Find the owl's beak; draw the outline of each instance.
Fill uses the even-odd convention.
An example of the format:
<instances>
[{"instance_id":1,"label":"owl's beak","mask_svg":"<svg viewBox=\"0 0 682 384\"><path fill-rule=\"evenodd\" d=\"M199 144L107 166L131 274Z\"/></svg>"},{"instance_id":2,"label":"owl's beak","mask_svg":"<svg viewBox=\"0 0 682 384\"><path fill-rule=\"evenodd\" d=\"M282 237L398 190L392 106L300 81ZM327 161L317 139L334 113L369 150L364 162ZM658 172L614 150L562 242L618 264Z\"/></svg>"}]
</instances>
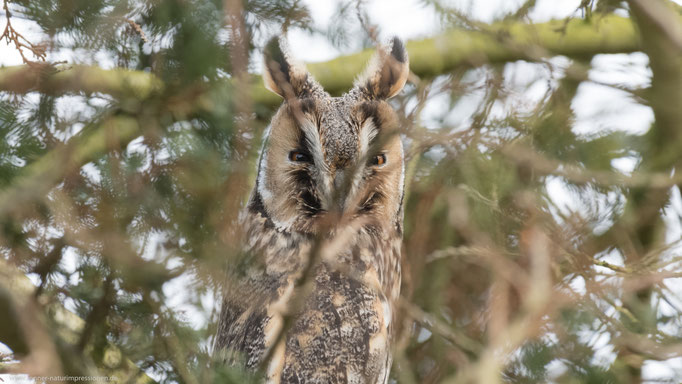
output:
<instances>
[{"instance_id":1,"label":"owl's beak","mask_svg":"<svg viewBox=\"0 0 682 384\"><path fill-rule=\"evenodd\" d=\"M339 212L343 212L345 207L345 201L349 190L348 173L345 169L336 169L333 180L334 189L333 193L334 205L339 211Z\"/></svg>"}]
</instances>

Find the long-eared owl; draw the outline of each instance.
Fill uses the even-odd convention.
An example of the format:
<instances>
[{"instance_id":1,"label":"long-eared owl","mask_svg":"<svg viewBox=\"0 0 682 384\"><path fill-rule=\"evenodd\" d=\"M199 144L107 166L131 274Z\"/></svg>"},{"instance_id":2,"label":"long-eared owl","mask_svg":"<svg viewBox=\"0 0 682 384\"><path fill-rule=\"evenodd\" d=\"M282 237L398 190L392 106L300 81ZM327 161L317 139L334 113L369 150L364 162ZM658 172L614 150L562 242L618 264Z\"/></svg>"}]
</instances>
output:
<instances>
[{"instance_id":1,"label":"long-eared owl","mask_svg":"<svg viewBox=\"0 0 682 384\"><path fill-rule=\"evenodd\" d=\"M255 185L241 219L245 242L245 256L230 271L214 347L217 359L233 364L240 362L249 369L263 368L269 383L387 383L392 360L391 345L401 278L400 264L403 217L404 161L397 114L386 100L403 89L409 73L407 52L401 40L394 38L378 49L366 70L356 81L354 87L341 97L332 97L312 78L303 65L293 60L283 40L274 39L265 47L265 86L285 99L267 129L259 163Z\"/></svg>"}]
</instances>

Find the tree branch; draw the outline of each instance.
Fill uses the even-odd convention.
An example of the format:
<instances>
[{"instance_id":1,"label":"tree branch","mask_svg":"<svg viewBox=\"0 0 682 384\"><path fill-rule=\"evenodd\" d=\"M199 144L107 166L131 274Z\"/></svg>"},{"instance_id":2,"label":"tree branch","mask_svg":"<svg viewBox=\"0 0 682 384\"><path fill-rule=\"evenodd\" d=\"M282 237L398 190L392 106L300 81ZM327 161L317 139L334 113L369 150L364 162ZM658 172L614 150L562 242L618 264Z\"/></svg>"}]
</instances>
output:
<instances>
[{"instance_id":1,"label":"tree branch","mask_svg":"<svg viewBox=\"0 0 682 384\"><path fill-rule=\"evenodd\" d=\"M630 19L611 15L596 17L589 21L581 19L559 20L536 24L514 23L502 23L484 27L485 31L455 29L432 38L408 42L407 47L411 60L411 70L419 77L432 77L446 73L456 68L482 65L488 63L500 63L524 59L532 60L553 55L564 55L574 57L586 57L603 53L626 53L641 50L639 35ZM144 99L163 91L164 85L156 76L148 72L119 69L106 70L95 67L81 66L58 67L40 66L36 68L26 66L0 67L0 90L18 93L26 93L32 91L56 95L72 92L101 92L117 97L130 97ZM333 94L339 94L351 87L355 78L364 68L372 54L372 50L366 50L355 54L344 56L322 63L313 63L308 65L310 71L326 90ZM272 107L279 104L281 99L264 88L260 76L254 75L250 80L253 103ZM221 81L214 86L226 86Z\"/></svg>"},{"instance_id":2,"label":"tree branch","mask_svg":"<svg viewBox=\"0 0 682 384\"><path fill-rule=\"evenodd\" d=\"M68 93L80 92L88 94L97 92L111 95L118 98L133 98L142 100L162 92L164 88L164 83L152 74L142 71L136 71L118 68L107 70L94 66L72 65L62 65L56 66L49 64L35 63L31 65L12 66L0 68L0 90L17 93L27 93L33 91L51 95L60 95Z\"/></svg>"}]
</instances>

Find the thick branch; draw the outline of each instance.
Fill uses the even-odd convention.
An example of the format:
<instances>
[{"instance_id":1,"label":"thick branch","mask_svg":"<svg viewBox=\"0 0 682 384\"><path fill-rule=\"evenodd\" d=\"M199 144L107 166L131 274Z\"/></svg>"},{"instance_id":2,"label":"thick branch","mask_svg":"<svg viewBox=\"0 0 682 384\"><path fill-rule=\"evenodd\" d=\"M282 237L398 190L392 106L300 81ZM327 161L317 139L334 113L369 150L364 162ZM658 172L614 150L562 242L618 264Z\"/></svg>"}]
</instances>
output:
<instances>
[{"instance_id":1,"label":"thick branch","mask_svg":"<svg viewBox=\"0 0 682 384\"><path fill-rule=\"evenodd\" d=\"M120 98L132 97L138 99L145 99L152 95L160 93L163 89L163 83L155 76L147 72L118 69L106 70L98 67L77 65L69 66L54 66L47 64L33 64L0 68L0 91L23 93L34 91L52 95L59 95L74 92L93 93L97 92L107 94Z\"/></svg>"},{"instance_id":2,"label":"thick branch","mask_svg":"<svg viewBox=\"0 0 682 384\"><path fill-rule=\"evenodd\" d=\"M483 31L455 29L432 38L407 43L410 60L410 69L419 77L432 77L446 73L459 67L477 66L489 63L501 63L523 59L532 60L553 55L563 55L575 57L587 57L603 53L624 53L637 51L641 48L639 38L630 19L614 16L607 16L587 21L582 19L560 20L537 24L509 23L485 26ZM342 57L323 63L308 64L309 69L326 90L332 93L339 93L350 88L356 75L362 71L373 51L367 50L360 53Z\"/></svg>"},{"instance_id":3,"label":"thick branch","mask_svg":"<svg viewBox=\"0 0 682 384\"><path fill-rule=\"evenodd\" d=\"M512 61L523 59L532 60L553 55L584 57L602 53L621 53L641 50L639 37L630 19L610 15L603 17L595 17L590 21L575 19L568 21L560 20L537 24L509 23L486 26L484 32L460 29L455 29L435 37L407 43L412 71L419 77L431 77L446 73L456 68ZM52 94L61 94L69 92L100 92L119 97L132 97L143 99L163 91L163 85L158 78L147 72L118 69L108 70L84 66L73 66L56 71L50 67L15 66L0 69L0 90L21 93L36 91ZM366 50L358 53L337 58L328 62L308 64L310 71L329 93L339 94L351 87L354 79L363 69L372 54L372 50ZM280 104L280 98L265 89L259 76L253 76L251 82L253 103L270 106Z\"/></svg>"}]
</instances>

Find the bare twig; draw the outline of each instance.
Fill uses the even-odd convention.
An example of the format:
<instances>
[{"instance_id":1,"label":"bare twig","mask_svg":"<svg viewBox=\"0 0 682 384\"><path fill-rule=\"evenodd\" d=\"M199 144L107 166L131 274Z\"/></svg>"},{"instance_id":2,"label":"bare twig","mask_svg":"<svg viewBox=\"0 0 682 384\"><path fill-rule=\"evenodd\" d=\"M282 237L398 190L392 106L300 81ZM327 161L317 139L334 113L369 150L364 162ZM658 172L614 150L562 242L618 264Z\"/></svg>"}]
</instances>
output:
<instances>
[{"instance_id":1,"label":"bare twig","mask_svg":"<svg viewBox=\"0 0 682 384\"><path fill-rule=\"evenodd\" d=\"M128 23L131 28L137 33L144 42L148 43L149 41L145 33L142 29L140 25L131 19L125 18L124 20Z\"/></svg>"},{"instance_id":2,"label":"bare twig","mask_svg":"<svg viewBox=\"0 0 682 384\"><path fill-rule=\"evenodd\" d=\"M469 352L476 354L480 353L483 347L476 341L470 338L463 333L455 331L452 325L447 324L431 314L426 312L414 304L404 300L400 300L399 304L405 311L408 316L433 332L449 340L459 347Z\"/></svg>"},{"instance_id":3,"label":"bare twig","mask_svg":"<svg viewBox=\"0 0 682 384\"><path fill-rule=\"evenodd\" d=\"M24 49L28 50L40 61L46 61L46 52L47 46L44 44L33 44L13 27L11 23L11 13L9 9L10 0L4 0L3 8L5 12L6 20L6 26L3 32L0 36L0 40L4 38L8 45L13 43L16 49L21 56L24 63L27 64L35 64L36 62L28 59L24 53Z\"/></svg>"}]
</instances>

